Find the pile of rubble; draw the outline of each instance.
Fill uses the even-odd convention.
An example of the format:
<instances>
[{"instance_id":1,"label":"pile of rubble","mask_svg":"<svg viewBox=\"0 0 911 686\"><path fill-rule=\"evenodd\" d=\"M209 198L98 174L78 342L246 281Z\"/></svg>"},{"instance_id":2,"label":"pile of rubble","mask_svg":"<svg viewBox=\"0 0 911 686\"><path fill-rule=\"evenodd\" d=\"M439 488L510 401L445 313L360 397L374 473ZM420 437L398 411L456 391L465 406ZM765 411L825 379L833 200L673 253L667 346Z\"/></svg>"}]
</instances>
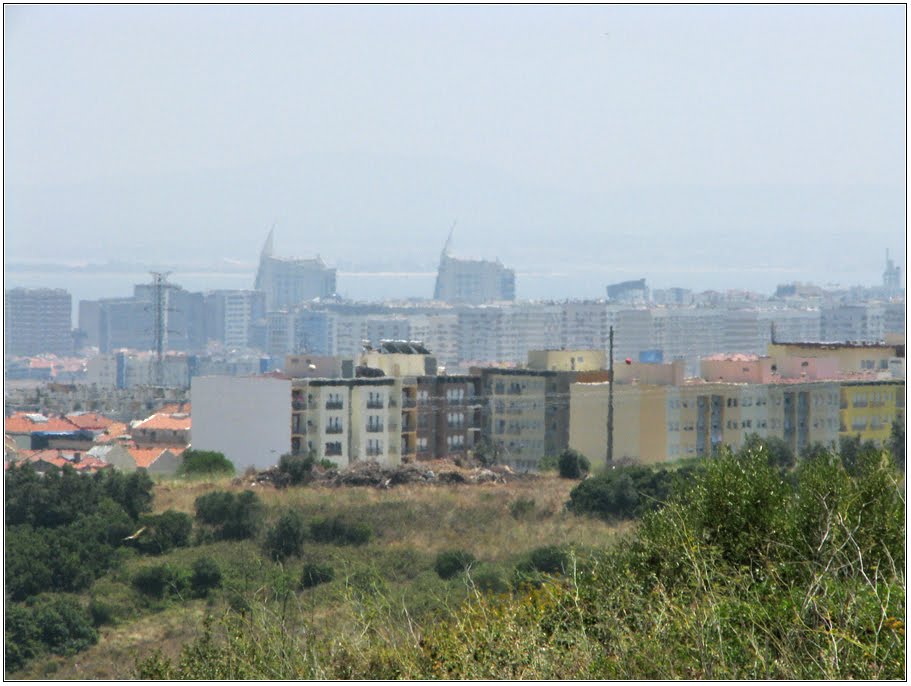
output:
<instances>
[{"instance_id":1,"label":"pile of rubble","mask_svg":"<svg viewBox=\"0 0 911 686\"><path fill-rule=\"evenodd\" d=\"M343 470L314 468L310 483L329 487L352 486L368 486L386 489L405 484L465 484L506 483L535 477L530 474L516 474L508 466L496 465L488 468L460 466L452 462L438 460L432 462L412 463L395 466L384 466L372 461L357 462ZM290 485L290 478L276 467L261 471L250 471L233 482L237 485L270 485L277 488L283 488Z\"/></svg>"}]
</instances>

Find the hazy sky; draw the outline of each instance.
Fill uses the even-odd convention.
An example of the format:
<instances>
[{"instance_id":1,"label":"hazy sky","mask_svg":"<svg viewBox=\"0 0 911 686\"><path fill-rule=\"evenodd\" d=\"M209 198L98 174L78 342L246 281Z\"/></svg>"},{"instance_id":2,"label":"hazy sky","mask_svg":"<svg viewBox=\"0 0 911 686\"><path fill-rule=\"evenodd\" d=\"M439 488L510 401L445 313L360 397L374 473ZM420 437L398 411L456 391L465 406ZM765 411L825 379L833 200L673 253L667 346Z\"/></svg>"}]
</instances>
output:
<instances>
[{"instance_id":1,"label":"hazy sky","mask_svg":"<svg viewBox=\"0 0 911 686\"><path fill-rule=\"evenodd\" d=\"M832 254L845 254L845 273L879 276L886 247L904 263L905 121L905 7L893 6L593 6L583 7L37 6L4 8L4 163L6 260L161 260L202 263L226 259L254 262L268 227L278 219L276 246L280 254L320 254L331 264L433 264L452 219L459 219L456 244L465 254L496 256L518 268L572 262L581 247L586 261L610 261L608 253L627 250L635 265L653 263L635 237L676 241L667 262L709 267L712 257L685 250L730 235L739 246L762 237L777 243L755 257L772 268L806 268L807 280L832 271ZM865 238L851 248L821 244L832 236ZM787 242L802 235L797 260ZM748 266L748 258L730 256L727 265Z\"/></svg>"}]
</instances>

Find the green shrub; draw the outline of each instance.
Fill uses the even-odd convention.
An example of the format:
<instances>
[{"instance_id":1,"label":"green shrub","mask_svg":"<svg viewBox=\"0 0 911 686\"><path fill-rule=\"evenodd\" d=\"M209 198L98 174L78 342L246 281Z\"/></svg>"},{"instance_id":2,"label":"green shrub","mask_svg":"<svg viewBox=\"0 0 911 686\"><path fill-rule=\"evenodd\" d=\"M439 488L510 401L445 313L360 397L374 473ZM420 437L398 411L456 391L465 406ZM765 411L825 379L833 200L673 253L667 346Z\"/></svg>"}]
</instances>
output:
<instances>
[{"instance_id":1,"label":"green shrub","mask_svg":"<svg viewBox=\"0 0 911 686\"><path fill-rule=\"evenodd\" d=\"M7 673L19 670L30 660L39 654L43 648L39 629L33 612L23 604L7 602L5 606L5 630L4 634L5 648L5 669Z\"/></svg>"},{"instance_id":2,"label":"green shrub","mask_svg":"<svg viewBox=\"0 0 911 686\"><path fill-rule=\"evenodd\" d=\"M434 568L439 577L443 579L449 579L467 570L476 560L474 556L469 552L464 550L450 550L446 551L441 551L436 557Z\"/></svg>"},{"instance_id":3,"label":"green shrub","mask_svg":"<svg viewBox=\"0 0 911 686\"><path fill-rule=\"evenodd\" d=\"M312 474L313 468L316 462L315 456L312 452L306 455L284 454L279 458L278 471L288 476L291 485L300 485L309 482L312 478Z\"/></svg>"},{"instance_id":4,"label":"green shrub","mask_svg":"<svg viewBox=\"0 0 911 686\"><path fill-rule=\"evenodd\" d=\"M666 469L634 465L613 467L604 473L585 480L572 490L567 508L575 514L591 514L607 520L616 519L637 518L666 502L674 490L689 481L693 468L681 469L674 473Z\"/></svg>"},{"instance_id":5,"label":"green shrub","mask_svg":"<svg viewBox=\"0 0 911 686\"><path fill-rule=\"evenodd\" d=\"M222 582L222 573L220 568L216 562L210 557L201 557L194 562L192 568L192 573L190 579L190 587L194 594L200 597L204 597L211 589L218 588Z\"/></svg>"},{"instance_id":6,"label":"green shrub","mask_svg":"<svg viewBox=\"0 0 911 686\"><path fill-rule=\"evenodd\" d=\"M175 548L189 545L192 529L192 519L188 514L172 510L168 510L159 515L145 515L140 519L140 523L146 529L136 537L134 544L137 549L144 553L151 554L163 554Z\"/></svg>"},{"instance_id":7,"label":"green shrub","mask_svg":"<svg viewBox=\"0 0 911 686\"><path fill-rule=\"evenodd\" d=\"M521 520L530 517L535 511L536 504L534 499L521 497L509 504L510 513L513 518Z\"/></svg>"},{"instance_id":8,"label":"green shrub","mask_svg":"<svg viewBox=\"0 0 911 686\"><path fill-rule=\"evenodd\" d=\"M537 467L539 472L554 472L558 471L559 461L559 457L555 455L547 455L539 459Z\"/></svg>"},{"instance_id":9,"label":"green shrub","mask_svg":"<svg viewBox=\"0 0 911 686\"><path fill-rule=\"evenodd\" d=\"M114 623L116 611L114 607L103 599L93 596L89 603L88 610L92 620L93 625L97 627Z\"/></svg>"},{"instance_id":10,"label":"green shrub","mask_svg":"<svg viewBox=\"0 0 911 686\"><path fill-rule=\"evenodd\" d=\"M785 440L776 436L762 437L755 433L746 435L743 445L738 453L739 458L752 454L761 455L766 459L769 466L784 469L791 469L796 463L794 454Z\"/></svg>"},{"instance_id":11,"label":"green shrub","mask_svg":"<svg viewBox=\"0 0 911 686\"><path fill-rule=\"evenodd\" d=\"M469 572L471 581L475 588L482 592L498 594L508 592L510 588L509 584L502 570L494 566L482 564L472 568Z\"/></svg>"},{"instance_id":12,"label":"green shrub","mask_svg":"<svg viewBox=\"0 0 911 686\"><path fill-rule=\"evenodd\" d=\"M567 551L563 547L555 545L549 545L532 550L528 556L528 563L534 570L550 574L564 574L568 566L569 560L569 556Z\"/></svg>"},{"instance_id":13,"label":"green shrub","mask_svg":"<svg viewBox=\"0 0 911 686\"><path fill-rule=\"evenodd\" d=\"M246 491L236 495L229 492L217 491L198 497L195 502L196 517L201 522L213 527L213 535L219 540L240 540L255 537L261 525L263 514L262 502L254 492Z\"/></svg>"},{"instance_id":14,"label":"green shrub","mask_svg":"<svg viewBox=\"0 0 911 686\"><path fill-rule=\"evenodd\" d=\"M266 536L265 547L266 551L273 560L280 561L292 556L299 556L307 536L307 526L301 513L296 510L289 510L282 515L274 527L269 530Z\"/></svg>"},{"instance_id":15,"label":"green shrub","mask_svg":"<svg viewBox=\"0 0 911 686\"><path fill-rule=\"evenodd\" d=\"M191 477L233 475L236 471L234 466L221 452L187 449L182 455L182 462L178 470L177 474Z\"/></svg>"},{"instance_id":16,"label":"green shrub","mask_svg":"<svg viewBox=\"0 0 911 686\"><path fill-rule=\"evenodd\" d=\"M141 593L155 599L161 599L168 595L182 595L191 584L187 574L183 571L166 564L145 567L136 572L132 580L133 587Z\"/></svg>"},{"instance_id":17,"label":"green shrub","mask_svg":"<svg viewBox=\"0 0 911 686\"><path fill-rule=\"evenodd\" d=\"M310 536L315 542L343 545L361 545L370 541L373 535L373 530L365 523L349 523L338 517L332 518L317 518L310 521Z\"/></svg>"},{"instance_id":18,"label":"green shrub","mask_svg":"<svg viewBox=\"0 0 911 686\"><path fill-rule=\"evenodd\" d=\"M560 455L558 459L558 470L560 477L568 479L579 479L584 477L590 470L590 463L586 457L577 451L572 449L566 449Z\"/></svg>"},{"instance_id":19,"label":"green shrub","mask_svg":"<svg viewBox=\"0 0 911 686\"><path fill-rule=\"evenodd\" d=\"M37 596L31 604L41 641L48 650L57 654L66 655L81 651L97 642L97 634L88 611L82 606L76 598L55 594Z\"/></svg>"},{"instance_id":20,"label":"green shrub","mask_svg":"<svg viewBox=\"0 0 911 686\"><path fill-rule=\"evenodd\" d=\"M300 582L301 588L310 588L323 583L331 582L334 578L334 571L332 567L327 564L315 563L306 563L303 568Z\"/></svg>"}]
</instances>

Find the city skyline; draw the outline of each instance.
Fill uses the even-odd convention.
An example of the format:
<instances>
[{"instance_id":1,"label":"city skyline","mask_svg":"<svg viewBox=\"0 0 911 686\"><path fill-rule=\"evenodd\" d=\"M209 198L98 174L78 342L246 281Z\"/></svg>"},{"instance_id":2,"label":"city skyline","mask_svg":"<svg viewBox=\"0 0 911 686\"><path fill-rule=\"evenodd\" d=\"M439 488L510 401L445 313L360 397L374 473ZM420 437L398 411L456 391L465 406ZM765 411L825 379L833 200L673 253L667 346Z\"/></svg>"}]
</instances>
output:
<instances>
[{"instance_id":1,"label":"city skyline","mask_svg":"<svg viewBox=\"0 0 911 686\"><path fill-rule=\"evenodd\" d=\"M339 272L341 291L348 271L431 272L450 224L458 219L454 254L500 261L517 272L517 298L547 297L522 275L547 273L553 297L579 297L587 276L598 293L609 282L644 277L657 287L738 288L724 279L738 275L749 289L770 292L778 283L796 280L849 285L878 283L885 248L905 268L904 8L897 6L465 7L5 7L5 262L146 261L173 269L254 263L265 231L275 223L284 256L321 257ZM19 281L24 272L9 270L10 285L44 285Z\"/></svg>"}]
</instances>

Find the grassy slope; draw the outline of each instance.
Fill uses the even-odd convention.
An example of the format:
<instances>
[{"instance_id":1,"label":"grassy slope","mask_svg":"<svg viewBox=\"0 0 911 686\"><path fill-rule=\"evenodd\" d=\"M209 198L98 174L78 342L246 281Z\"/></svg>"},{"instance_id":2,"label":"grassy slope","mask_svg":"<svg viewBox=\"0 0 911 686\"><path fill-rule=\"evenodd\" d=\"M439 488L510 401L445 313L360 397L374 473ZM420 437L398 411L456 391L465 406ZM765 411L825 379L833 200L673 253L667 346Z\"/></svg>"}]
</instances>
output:
<instances>
[{"instance_id":1,"label":"grassy slope","mask_svg":"<svg viewBox=\"0 0 911 686\"><path fill-rule=\"evenodd\" d=\"M331 562L337 574L334 582L292 595L292 602L301 604L324 632L345 631L356 613L364 610L352 597L352 589L366 577L375 578L411 617L421 618L442 607L454 606L466 595L465 582L460 579L441 581L432 569L437 552L454 548L469 549L481 562L508 575L514 562L526 551L549 544L568 544L580 547L604 546L620 529L592 519L576 517L562 511L574 482L544 475L537 479L507 484L435 486L413 485L381 490L364 487L333 488L309 487L277 491L271 488L254 488L269 508L267 519L272 522L285 507L301 508L307 516L343 514L369 523L375 531L374 540L358 548L309 544L304 558ZM259 544L249 541L237 543L220 542L177 550L160 558L134 557L127 560L123 569L98 580L86 596L113 598L124 613L115 625L100 628L98 644L75 656L39 659L14 677L69 679L130 679L136 658L147 656L155 647L172 656L198 633L205 614L221 615L232 592L249 598L268 595L284 583L297 581L303 561L293 559L280 566L263 558ZM186 568L204 554L216 558L225 573L224 588L211 599L150 603L138 597L128 583L133 572L141 566L165 562ZM192 514L195 498L216 489L242 491L224 479L217 483L164 481L155 486L155 512L174 509ZM519 498L535 500L534 512L518 520L510 514L510 505Z\"/></svg>"}]
</instances>

